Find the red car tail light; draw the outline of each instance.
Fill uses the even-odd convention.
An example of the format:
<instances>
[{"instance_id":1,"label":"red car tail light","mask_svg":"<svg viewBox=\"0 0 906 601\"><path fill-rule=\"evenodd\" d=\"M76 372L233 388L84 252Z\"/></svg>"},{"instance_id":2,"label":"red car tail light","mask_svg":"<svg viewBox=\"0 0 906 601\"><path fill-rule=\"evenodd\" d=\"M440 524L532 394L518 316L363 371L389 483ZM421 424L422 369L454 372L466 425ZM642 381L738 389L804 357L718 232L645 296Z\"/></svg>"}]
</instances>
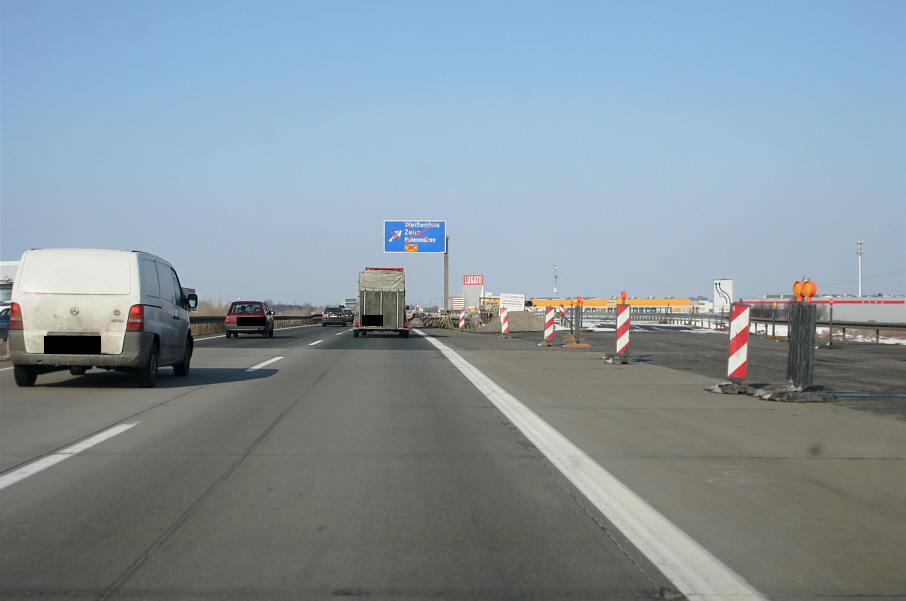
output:
<instances>
[{"instance_id":1,"label":"red car tail light","mask_svg":"<svg viewBox=\"0 0 906 601\"><path fill-rule=\"evenodd\" d=\"M10 310L10 330L22 330L23 328L21 310L19 303L12 303Z\"/></svg>"},{"instance_id":2,"label":"red car tail light","mask_svg":"<svg viewBox=\"0 0 906 601\"><path fill-rule=\"evenodd\" d=\"M143 305L133 305L129 311L126 330L130 332L140 332L144 330Z\"/></svg>"},{"instance_id":3,"label":"red car tail light","mask_svg":"<svg viewBox=\"0 0 906 601\"><path fill-rule=\"evenodd\" d=\"M226 317L225 322L227 324L236 324L237 322L237 316L235 315L229 315L229 313Z\"/></svg>"}]
</instances>

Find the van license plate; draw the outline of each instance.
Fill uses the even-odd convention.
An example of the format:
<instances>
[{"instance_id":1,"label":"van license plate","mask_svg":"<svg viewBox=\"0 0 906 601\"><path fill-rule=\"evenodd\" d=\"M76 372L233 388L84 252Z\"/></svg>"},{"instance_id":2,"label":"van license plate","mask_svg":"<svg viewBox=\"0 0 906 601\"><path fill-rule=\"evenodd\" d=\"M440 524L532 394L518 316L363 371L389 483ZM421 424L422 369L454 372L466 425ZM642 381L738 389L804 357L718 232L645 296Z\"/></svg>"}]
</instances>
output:
<instances>
[{"instance_id":1,"label":"van license plate","mask_svg":"<svg viewBox=\"0 0 906 601\"><path fill-rule=\"evenodd\" d=\"M101 353L101 336L68 336L48 335L44 337L44 354L51 354L95 355Z\"/></svg>"}]
</instances>

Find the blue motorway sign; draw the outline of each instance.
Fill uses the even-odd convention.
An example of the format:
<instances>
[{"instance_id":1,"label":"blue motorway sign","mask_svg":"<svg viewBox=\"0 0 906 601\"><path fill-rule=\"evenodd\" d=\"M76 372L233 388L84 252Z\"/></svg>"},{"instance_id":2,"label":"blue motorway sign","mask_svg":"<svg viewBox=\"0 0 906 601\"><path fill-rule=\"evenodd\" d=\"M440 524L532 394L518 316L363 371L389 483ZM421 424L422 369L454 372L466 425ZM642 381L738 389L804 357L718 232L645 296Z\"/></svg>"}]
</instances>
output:
<instances>
[{"instance_id":1,"label":"blue motorway sign","mask_svg":"<svg viewBox=\"0 0 906 601\"><path fill-rule=\"evenodd\" d=\"M411 221L384 221L384 253L444 253L446 249L445 221L419 220Z\"/></svg>"}]
</instances>

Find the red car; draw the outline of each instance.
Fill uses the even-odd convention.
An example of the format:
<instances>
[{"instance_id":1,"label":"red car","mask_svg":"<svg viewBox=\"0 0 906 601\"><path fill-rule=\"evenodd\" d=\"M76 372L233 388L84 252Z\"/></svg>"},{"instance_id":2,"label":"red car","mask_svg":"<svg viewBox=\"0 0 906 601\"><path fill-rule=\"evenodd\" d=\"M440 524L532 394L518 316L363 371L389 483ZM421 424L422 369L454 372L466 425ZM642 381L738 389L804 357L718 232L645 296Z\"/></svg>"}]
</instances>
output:
<instances>
[{"instance_id":1,"label":"red car","mask_svg":"<svg viewBox=\"0 0 906 601\"><path fill-rule=\"evenodd\" d=\"M258 301L234 301L231 306L226 316L224 325L227 339L242 333L253 334L260 334L265 337L274 337L274 313L265 303Z\"/></svg>"}]
</instances>

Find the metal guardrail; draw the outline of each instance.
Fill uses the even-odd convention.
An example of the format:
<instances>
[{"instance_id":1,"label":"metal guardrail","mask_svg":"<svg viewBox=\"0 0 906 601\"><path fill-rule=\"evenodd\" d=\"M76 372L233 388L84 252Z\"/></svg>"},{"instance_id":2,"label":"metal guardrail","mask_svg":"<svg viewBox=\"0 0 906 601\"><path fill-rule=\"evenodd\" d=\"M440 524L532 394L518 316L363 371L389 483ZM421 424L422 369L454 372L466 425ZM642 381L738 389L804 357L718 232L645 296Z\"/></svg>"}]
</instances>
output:
<instances>
[{"instance_id":1,"label":"metal guardrail","mask_svg":"<svg viewBox=\"0 0 906 601\"><path fill-rule=\"evenodd\" d=\"M715 328L719 330L727 330L729 326L729 318L728 314L708 313L645 313L633 313L630 319L632 323L653 323L707 327ZM842 331L842 335L845 340L847 330L854 330L875 331L875 342L880 342L880 331L906 330L906 323L884 322L865 322L817 320L815 327L830 328L835 332ZM789 326L788 318L750 317L750 327L755 327L755 333L760 333L757 325L763 325L765 334L769 333L768 328L772 326ZM587 311L583 311L582 319L587 322L594 321L615 323L615 315ZM570 314L568 313L565 325L569 325L568 318Z\"/></svg>"},{"instance_id":2,"label":"metal guardrail","mask_svg":"<svg viewBox=\"0 0 906 601\"><path fill-rule=\"evenodd\" d=\"M207 334L224 332L224 327L225 316L200 316L190 315L190 323L193 334ZM300 316L288 316L282 315L274 316L275 327L288 327L316 323L320 323L321 319L321 314L316 315Z\"/></svg>"}]
</instances>

